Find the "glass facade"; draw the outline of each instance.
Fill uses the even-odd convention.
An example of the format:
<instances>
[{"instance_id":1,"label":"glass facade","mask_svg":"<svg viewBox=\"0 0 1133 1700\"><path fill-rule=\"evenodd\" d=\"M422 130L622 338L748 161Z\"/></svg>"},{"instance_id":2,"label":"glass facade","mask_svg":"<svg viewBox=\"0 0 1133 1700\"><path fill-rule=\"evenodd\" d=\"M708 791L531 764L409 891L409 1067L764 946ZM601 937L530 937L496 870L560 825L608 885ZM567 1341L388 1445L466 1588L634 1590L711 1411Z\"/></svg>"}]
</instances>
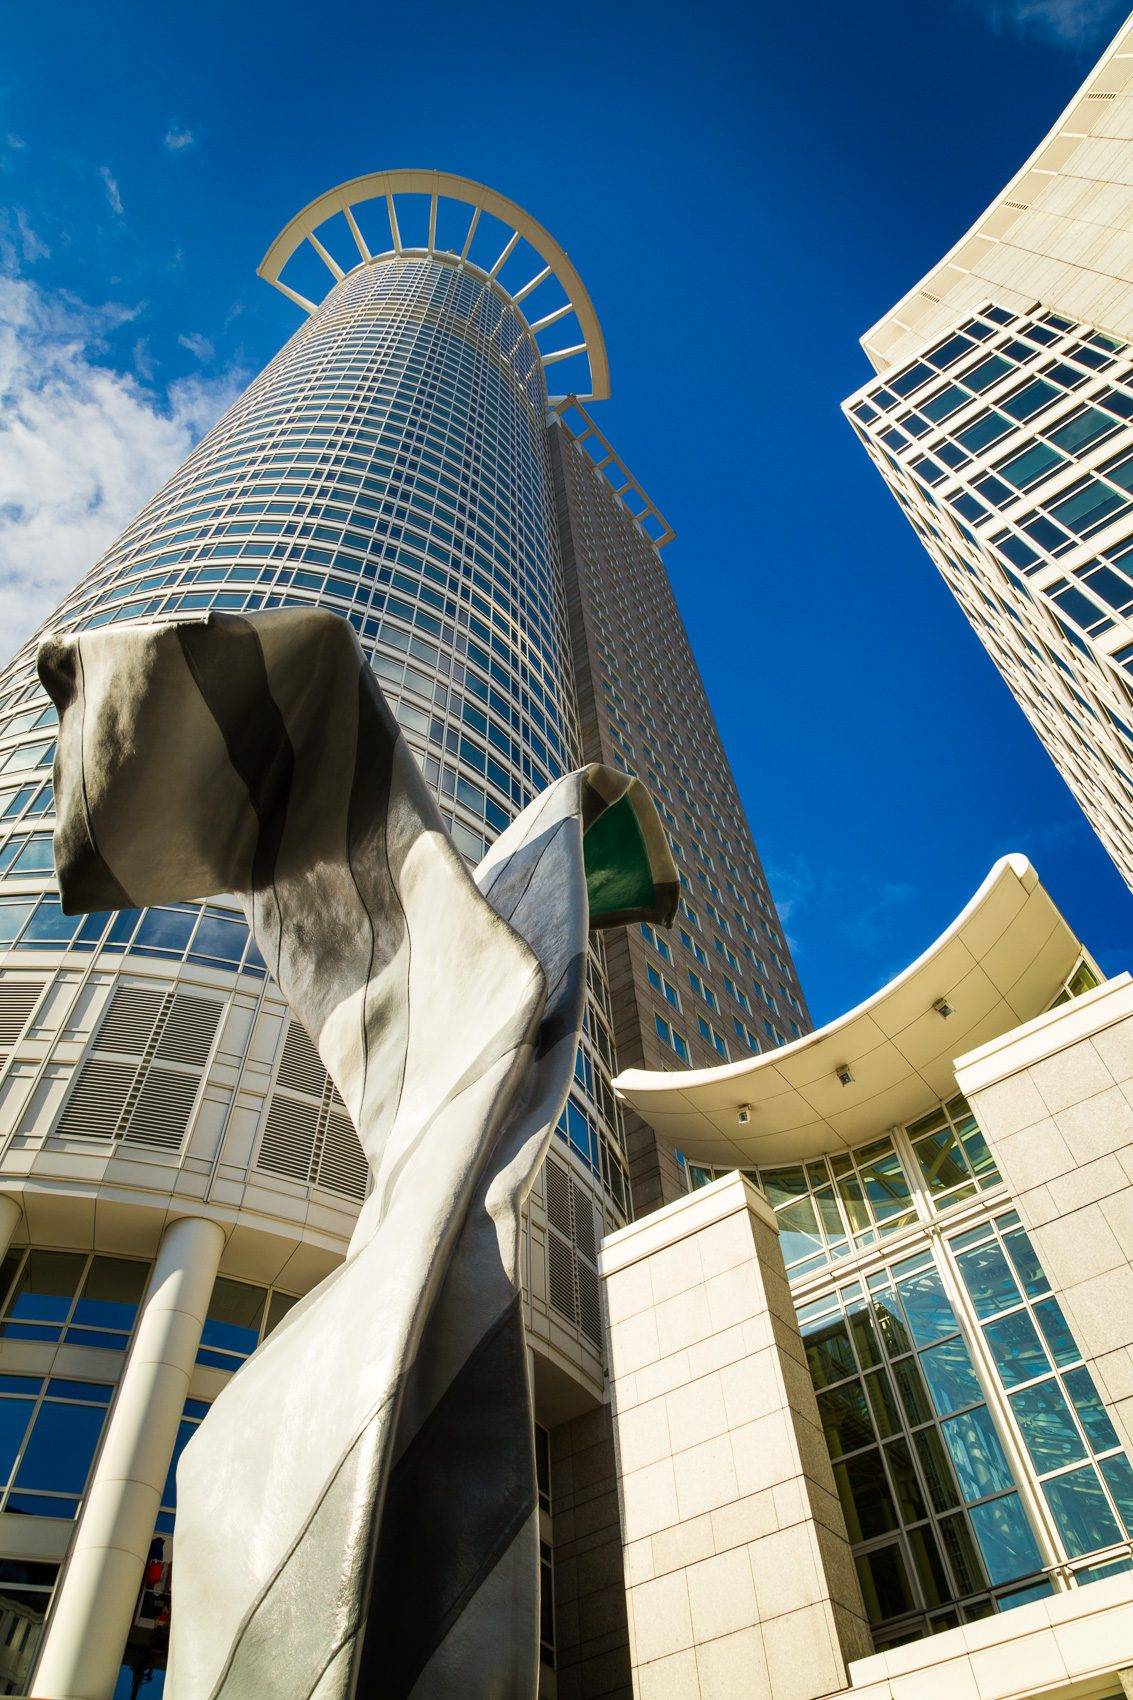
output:
<instances>
[{"instance_id":1,"label":"glass facade","mask_svg":"<svg viewBox=\"0 0 1133 1700\"><path fill-rule=\"evenodd\" d=\"M825 1436L875 1644L880 1650L1133 1567L1133 1474L1067 1322L994 1166L969 1104L958 1096L886 1136L821 1160L745 1170L773 1208ZM689 1164L691 1186L707 1185L719 1171ZM1093 972L1081 963L1068 983L1088 991Z\"/></svg>"},{"instance_id":2,"label":"glass facade","mask_svg":"<svg viewBox=\"0 0 1133 1700\"><path fill-rule=\"evenodd\" d=\"M1128 882L1133 883L1133 399L1133 347L1115 335L1040 306L1018 313L988 301L978 313L968 313L919 357L865 387L846 404L849 419Z\"/></svg>"}]
</instances>

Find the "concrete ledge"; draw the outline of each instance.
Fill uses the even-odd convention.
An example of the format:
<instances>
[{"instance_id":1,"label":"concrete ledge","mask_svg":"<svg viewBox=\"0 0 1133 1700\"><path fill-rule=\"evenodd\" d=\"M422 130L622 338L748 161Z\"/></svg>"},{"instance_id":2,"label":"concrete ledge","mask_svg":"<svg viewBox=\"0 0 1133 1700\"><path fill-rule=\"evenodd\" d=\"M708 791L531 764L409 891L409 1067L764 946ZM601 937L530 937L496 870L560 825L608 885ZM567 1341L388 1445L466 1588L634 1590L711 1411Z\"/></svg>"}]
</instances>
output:
<instances>
[{"instance_id":1,"label":"concrete ledge","mask_svg":"<svg viewBox=\"0 0 1133 1700\"><path fill-rule=\"evenodd\" d=\"M599 1274L607 1277L677 1242L737 1213L751 1213L777 1233L776 1214L751 1182L737 1170L649 1214L604 1238L599 1255Z\"/></svg>"},{"instance_id":2,"label":"concrete ledge","mask_svg":"<svg viewBox=\"0 0 1133 1700\"><path fill-rule=\"evenodd\" d=\"M1042 1014L956 1059L956 1079L964 1095L987 1087L1132 1015L1133 1011L1133 977L1124 972L1091 991Z\"/></svg>"},{"instance_id":3,"label":"concrete ledge","mask_svg":"<svg viewBox=\"0 0 1133 1700\"><path fill-rule=\"evenodd\" d=\"M1126 1573L849 1663L851 1686L833 1700L938 1700L1019 1700L1025 1696L1062 1696L1121 1692L1117 1672L1133 1664L1133 1573Z\"/></svg>"}]
</instances>

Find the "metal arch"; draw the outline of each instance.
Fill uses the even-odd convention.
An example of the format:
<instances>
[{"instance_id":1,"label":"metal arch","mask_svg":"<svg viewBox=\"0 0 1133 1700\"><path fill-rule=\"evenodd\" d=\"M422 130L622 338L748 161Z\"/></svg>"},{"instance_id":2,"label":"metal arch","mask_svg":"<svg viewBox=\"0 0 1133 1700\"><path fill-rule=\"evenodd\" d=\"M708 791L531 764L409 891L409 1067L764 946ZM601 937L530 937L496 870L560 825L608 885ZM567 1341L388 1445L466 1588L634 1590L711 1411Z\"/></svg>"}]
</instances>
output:
<instances>
[{"instance_id":1,"label":"metal arch","mask_svg":"<svg viewBox=\"0 0 1133 1700\"><path fill-rule=\"evenodd\" d=\"M544 227L511 200L470 179L434 170L400 169L363 175L340 185L310 202L286 225L268 249L256 272L259 276L310 313L317 305L280 282L281 271L303 241L312 238L316 253L322 247L312 233L335 213L342 212L354 231L351 207L367 200L384 199L392 206L392 197L399 194L422 194L433 197L433 209L437 197L458 201L473 208L473 221L484 211L506 224L516 235L497 263L497 270L520 237L536 252L562 287L577 318L584 339L577 352L587 352L592 386L585 400L605 400L610 395L609 366L604 339L593 303L573 263ZM392 224L395 251L402 251L396 223ZM532 332L532 341L544 364L549 363ZM513 303L528 292L527 286L512 297ZM550 351L551 361L558 351Z\"/></svg>"}]
</instances>

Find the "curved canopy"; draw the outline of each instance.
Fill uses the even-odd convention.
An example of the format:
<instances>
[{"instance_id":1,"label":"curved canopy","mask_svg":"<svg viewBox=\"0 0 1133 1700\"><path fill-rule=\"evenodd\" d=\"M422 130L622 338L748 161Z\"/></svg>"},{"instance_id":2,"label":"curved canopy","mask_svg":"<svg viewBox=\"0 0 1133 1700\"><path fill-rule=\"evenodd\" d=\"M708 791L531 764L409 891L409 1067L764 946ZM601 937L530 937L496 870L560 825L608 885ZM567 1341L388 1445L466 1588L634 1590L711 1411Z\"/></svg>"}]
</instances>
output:
<instances>
[{"instance_id":1,"label":"curved canopy","mask_svg":"<svg viewBox=\"0 0 1133 1700\"><path fill-rule=\"evenodd\" d=\"M617 1092L668 1144L706 1165L747 1167L802 1160L858 1145L918 1116L956 1092L953 1060L1044 1011L1058 993L1081 955L1080 945L1024 856L1011 854L996 863L965 909L924 954L867 1000L829 1024L776 1051L710 1069L665 1071L627 1070L615 1080Z\"/></svg>"},{"instance_id":2,"label":"curved canopy","mask_svg":"<svg viewBox=\"0 0 1133 1700\"><path fill-rule=\"evenodd\" d=\"M319 305L280 281L281 270L306 240L331 274L328 289L346 274L315 233L320 226L341 212L360 255L359 264L403 254L416 257L437 254L485 275L516 307L548 279L555 278L565 296L565 302L528 325L536 352L545 367L584 353L589 363L590 386L582 400L605 400L610 392L608 359L597 315L586 288L565 251L542 226L514 202L473 180L435 170L399 169L363 175L338 186L309 203L285 227L270 246L257 273L309 313ZM397 211L398 195L429 196L428 241L424 248L403 246ZM389 223L390 247L380 255L372 255L352 212L355 205L383 198ZM468 255L482 213L487 213L511 232L490 268L473 267ZM460 253L436 248L438 202L461 202L471 212ZM499 282L499 273L522 242L543 262L541 268L513 290ZM573 315L581 340L562 344L560 331L552 344L546 342L546 332Z\"/></svg>"}]
</instances>

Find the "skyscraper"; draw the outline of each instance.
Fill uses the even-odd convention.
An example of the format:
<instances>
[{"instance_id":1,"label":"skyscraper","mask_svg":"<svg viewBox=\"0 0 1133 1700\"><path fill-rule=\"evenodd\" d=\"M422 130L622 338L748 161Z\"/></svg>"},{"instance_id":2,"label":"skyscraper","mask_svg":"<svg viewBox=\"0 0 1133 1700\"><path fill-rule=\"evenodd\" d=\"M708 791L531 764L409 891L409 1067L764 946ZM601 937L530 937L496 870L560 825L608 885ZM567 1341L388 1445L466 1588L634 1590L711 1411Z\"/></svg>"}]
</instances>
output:
<instances>
[{"instance_id":1,"label":"skyscraper","mask_svg":"<svg viewBox=\"0 0 1133 1700\"><path fill-rule=\"evenodd\" d=\"M664 526L582 409L609 392L605 348L593 305L566 254L521 208L464 179L404 170L356 180L311 204L280 234L260 270L308 315L293 337L51 617L51 630L288 605L322 605L351 620L465 855L473 862L526 801L564 770L597 757L642 774L663 806L686 883L681 941L648 933L589 956L589 1012L570 1102L527 1216L527 1301L542 1469L547 1683L561 1694L616 1693L628 1665L596 1264L599 1238L632 1214L631 1184L647 1204L675 1194L684 1176L642 1121L626 1136L609 1081L618 1063L707 1061L785 1042L807 1023L797 982L661 563ZM124 1654L134 1669L159 1662L175 1507L171 1462L230 1374L293 1303L342 1257L368 1176L352 1127L307 1037L289 1015L235 909L222 902L85 918L64 917L53 891L51 858L53 714L35 679L31 641L0 676L0 991L3 1272L0 1278L0 1492L0 1644L1 1693L27 1688L45 1612L51 1610L35 1691L111 1694ZM551 403L546 378L561 364L570 392ZM198 1327L169 1325L168 1293ZM144 1371L155 1356L169 1371L157 1388ZM554 1611L554 1563L568 1582Z\"/></svg>"},{"instance_id":2,"label":"skyscraper","mask_svg":"<svg viewBox=\"0 0 1133 1700\"><path fill-rule=\"evenodd\" d=\"M864 336L863 345L878 375L845 402L847 416L1127 882L1133 885L1133 186L1133 24L1125 26L1048 135L991 206L929 274Z\"/></svg>"}]
</instances>

